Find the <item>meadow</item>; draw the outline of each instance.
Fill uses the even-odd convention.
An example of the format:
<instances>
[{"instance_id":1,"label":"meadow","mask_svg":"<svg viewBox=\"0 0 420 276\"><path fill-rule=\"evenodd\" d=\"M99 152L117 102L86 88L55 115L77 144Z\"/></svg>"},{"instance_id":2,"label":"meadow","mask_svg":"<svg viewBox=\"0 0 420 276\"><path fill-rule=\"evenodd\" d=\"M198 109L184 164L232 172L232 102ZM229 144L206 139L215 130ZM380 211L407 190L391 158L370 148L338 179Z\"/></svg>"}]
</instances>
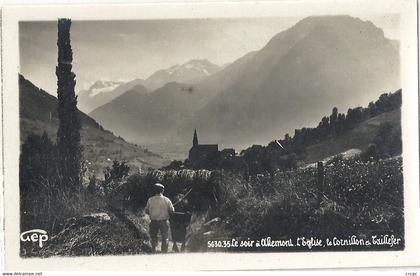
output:
<instances>
[{"instance_id":1,"label":"meadow","mask_svg":"<svg viewBox=\"0 0 420 276\"><path fill-rule=\"evenodd\" d=\"M137 211L142 209L150 193L151 185L156 182L164 184L166 188L165 194L173 200L179 194L186 194L193 212L201 213L205 212L205 222L217 219L217 223L205 228L208 234L196 233L194 247L196 251L207 251L206 244L208 239L218 239L245 238L258 239L266 237L273 239L295 239L299 237L315 237L325 239L329 237L337 237L345 239L353 235L364 238L374 235L391 234L403 238L404 232L402 158L397 157L376 161L363 161L358 157L347 159L337 156L324 164L324 175L320 186L317 168L313 166L286 171L277 171L274 175L262 174L248 177L222 170L215 171L199 170L162 171L156 170L130 176L114 190L121 200L121 206ZM336 250L354 249L367 250L372 248L354 248L350 246L345 246ZM402 249L405 244L401 243L392 249ZM378 246L373 249L387 248Z\"/></svg>"}]
</instances>

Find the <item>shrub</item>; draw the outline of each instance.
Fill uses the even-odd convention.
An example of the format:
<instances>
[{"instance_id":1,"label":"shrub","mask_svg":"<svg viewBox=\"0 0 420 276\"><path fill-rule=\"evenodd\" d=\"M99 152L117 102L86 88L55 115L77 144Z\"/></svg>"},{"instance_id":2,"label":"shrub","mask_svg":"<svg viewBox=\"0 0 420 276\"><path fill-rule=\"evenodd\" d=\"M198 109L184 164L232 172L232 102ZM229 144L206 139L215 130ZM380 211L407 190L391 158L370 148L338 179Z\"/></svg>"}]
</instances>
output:
<instances>
[{"instance_id":1,"label":"shrub","mask_svg":"<svg viewBox=\"0 0 420 276\"><path fill-rule=\"evenodd\" d=\"M21 149L19 175L21 227L22 231L35 228L43 229L53 234L60 230L62 222L67 218L81 213L86 211L86 203L88 203L82 190L77 192L70 188L79 183L69 183L69 180L58 173L57 164L57 147L49 138L45 131L42 136L34 135L30 135L22 145Z\"/></svg>"},{"instance_id":2,"label":"shrub","mask_svg":"<svg viewBox=\"0 0 420 276\"><path fill-rule=\"evenodd\" d=\"M323 189L319 190L316 180L317 173L316 168L302 168L295 171L279 172L273 176L263 175L246 180L233 174L223 177L224 182L220 212L228 229L232 231L232 236L241 237L260 238L268 236L275 238L292 238L304 235L323 237L332 235L337 236L346 236L352 234L368 234L373 231L390 231L403 237L403 218L402 163L401 158L382 160L378 162L364 162L355 159L345 160L338 158L331 162L329 166L325 166L325 173ZM320 202L317 200L320 194Z\"/></svg>"},{"instance_id":3,"label":"shrub","mask_svg":"<svg viewBox=\"0 0 420 276\"><path fill-rule=\"evenodd\" d=\"M173 202L177 194L188 194L188 199L194 210L204 210L215 204L217 195L216 187L218 181L217 176L206 170L181 170L177 171L173 170L153 170L143 173L130 175L127 179L118 182L112 192L112 197L122 199L125 201L124 205L129 209L137 210L144 207L149 197L153 195L153 184L159 182L165 186L165 195L169 197Z\"/></svg>"}]
</instances>

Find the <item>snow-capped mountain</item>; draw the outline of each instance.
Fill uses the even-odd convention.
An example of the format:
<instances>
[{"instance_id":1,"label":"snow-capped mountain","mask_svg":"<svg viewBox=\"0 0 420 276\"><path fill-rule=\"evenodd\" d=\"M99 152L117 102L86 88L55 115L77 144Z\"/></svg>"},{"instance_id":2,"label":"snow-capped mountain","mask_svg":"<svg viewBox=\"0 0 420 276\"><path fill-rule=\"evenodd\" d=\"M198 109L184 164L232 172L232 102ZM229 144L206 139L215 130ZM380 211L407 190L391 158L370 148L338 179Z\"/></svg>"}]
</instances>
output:
<instances>
[{"instance_id":1,"label":"snow-capped mountain","mask_svg":"<svg viewBox=\"0 0 420 276\"><path fill-rule=\"evenodd\" d=\"M118 87L119 85L123 84L123 82L109 81L97 81L87 90L88 92L89 97L94 97L101 93L106 93L111 91Z\"/></svg>"},{"instance_id":2,"label":"snow-capped mountain","mask_svg":"<svg viewBox=\"0 0 420 276\"><path fill-rule=\"evenodd\" d=\"M109 100L108 98L112 99L113 97L112 92L118 87L123 84L123 82L115 81L102 81L97 81L87 89L83 90L78 93L78 108L84 112L89 112L99 106L105 103Z\"/></svg>"},{"instance_id":3,"label":"snow-capped mountain","mask_svg":"<svg viewBox=\"0 0 420 276\"><path fill-rule=\"evenodd\" d=\"M205 59L195 59L180 65L178 64L166 69L160 70L156 72L146 79L145 84L150 90L154 90L163 86L168 83L172 82L185 83L190 83L197 82L221 69L218 65L212 63Z\"/></svg>"},{"instance_id":4,"label":"snow-capped mountain","mask_svg":"<svg viewBox=\"0 0 420 276\"><path fill-rule=\"evenodd\" d=\"M88 89L80 91L78 95L78 108L84 112L89 113L95 109L111 101L124 93L133 89L139 92L140 94L150 92L160 88L171 82L186 83L195 83L200 81L218 71L222 68L217 65L212 63L205 59L196 59L187 62L181 65L177 64L169 68L160 70L154 73L148 78L146 80L138 79L125 83L116 81L97 81Z\"/></svg>"},{"instance_id":5,"label":"snow-capped mountain","mask_svg":"<svg viewBox=\"0 0 420 276\"><path fill-rule=\"evenodd\" d=\"M307 17L290 28L277 34L259 51L249 53L217 72L197 82L182 84L169 84L147 95L140 95L135 93L123 94L118 98L89 114L106 127L122 136L141 143L161 143L170 146L179 143L188 143L195 128L200 128L200 135L213 143L229 145L239 148L244 145L265 143L274 137L280 137L303 125L317 125L318 119L330 112L332 107L337 107L341 113L351 107L364 105L385 91L395 91L400 87L399 70L399 54L395 43L385 37L383 31L370 22L347 16ZM159 73L174 78L178 73L201 68L194 63L189 62L182 65L172 67ZM206 73L201 69L201 76Z\"/></svg>"}]
</instances>

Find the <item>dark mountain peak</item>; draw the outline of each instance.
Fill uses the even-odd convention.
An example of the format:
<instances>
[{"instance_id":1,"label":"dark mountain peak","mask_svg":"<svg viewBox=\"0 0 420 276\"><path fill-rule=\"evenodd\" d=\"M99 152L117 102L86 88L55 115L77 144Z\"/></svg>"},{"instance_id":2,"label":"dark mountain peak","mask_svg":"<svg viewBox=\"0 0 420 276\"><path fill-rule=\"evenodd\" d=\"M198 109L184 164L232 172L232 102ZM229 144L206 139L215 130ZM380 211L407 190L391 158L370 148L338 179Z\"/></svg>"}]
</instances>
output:
<instances>
[{"instance_id":1,"label":"dark mountain peak","mask_svg":"<svg viewBox=\"0 0 420 276\"><path fill-rule=\"evenodd\" d=\"M157 90L157 91L162 90L167 90L165 89L171 90L176 89L180 89L182 88L182 84L179 83L175 81L171 81L171 82L166 83L164 86Z\"/></svg>"},{"instance_id":2,"label":"dark mountain peak","mask_svg":"<svg viewBox=\"0 0 420 276\"><path fill-rule=\"evenodd\" d=\"M327 28L334 31L339 34L347 36L351 34L352 38L356 35L359 37L367 37L384 38L384 33L382 29L377 27L370 21L364 21L358 18L352 17L348 15L336 15L332 16L314 16L306 18L296 24L295 27L299 27L300 25L312 28Z\"/></svg>"},{"instance_id":3,"label":"dark mountain peak","mask_svg":"<svg viewBox=\"0 0 420 276\"><path fill-rule=\"evenodd\" d=\"M303 19L290 28L274 36L266 46L265 48L270 48L275 47L279 44L288 44L290 48L294 43L310 34L312 32L323 33L331 35L333 34L342 38L351 39L360 39L381 40L385 39L383 30L379 28L369 21L364 21L358 18L352 17L348 15L329 15L325 16L310 16ZM321 36L320 39L324 39Z\"/></svg>"},{"instance_id":4,"label":"dark mountain peak","mask_svg":"<svg viewBox=\"0 0 420 276\"><path fill-rule=\"evenodd\" d=\"M140 94L145 94L149 93L149 90L143 85L141 84L137 84L135 85L128 90L127 92L134 92Z\"/></svg>"},{"instance_id":5,"label":"dark mountain peak","mask_svg":"<svg viewBox=\"0 0 420 276\"><path fill-rule=\"evenodd\" d=\"M95 88L101 88L105 87L105 85L103 81L97 80L99 81L97 81L92 85L91 85L90 89Z\"/></svg>"},{"instance_id":6,"label":"dark mountain peak","mask_svg":"<svg viewBox=\"0 0 420 276\"><path fill-rule=\"evenodd\" d=\"M330 111L331 105L343 110L351 106L356 106L375 98L380 91L389 91L399 87L399 56L394 43L383 36L383 32L372 23L348 16L318 16L306 18L272 38L268 44L258 51L249 53L225 67L199 81L189 81L176 77L175 71L189 67L193 70L183 70L190 79L195 68L207 63L206 60L193 60L165 71L165 77L148 80L153 86L159 88L142 99L141 106L128 103L104 107L93 116L107 127L132 139L144 143L168 142L181 143L191 140L189 134L196 125L203 129L202 135L211 141L227 145L248 145L254 143L261 143L281 133L286 133L301 125L311 125L315 123L314 119Z\"/></svg>"},{"instance_id":7,"label":"dark mountain peak","mask_svg":"<svg viewBox=\"0 0 420 276\"><path fill-rule=\"evenodd\" d=\"M80 91L78 95L78 107L84 112L88 113L100 106L104 105L128 90L133 89L137 90L142 94L144 90L144 80L140 79L136 79L126 83L115 81L98 81L93 84L89 89ZM138 85L143 85L140 87L134 88Z\"/></svg>"},{"instance_id":8,"label":"dark mountain peak","mask_svg":"<svg viewBox=\"0 0 420 276\"><path fill-rule=\"evenodd\" d=\"M211 62L207 59L193 59L183 64L182 66L188 66L186 65L195 66L204 66L213 67L217 67L219 66Z\"/></svg>"},{"instance_id":9,"label":"dark mountain peak","mask_svg":"<svg viewBox=\"0 0 420 276\"><path fill-rule=\"evenodd\" d=\"M359 18L350 16L351 15L323 15L321 16L310 16L306 17L295 24L292 28L303 26L313 26L317 25L332 26L338 26L342 27L344 25L370 25L375 26L369 21L364 21Z\"/></svg>"},{"instance_id":10,"label":"dark mountain peak","mask_svg":"<svg viewBox=\"0 0 420 276\"><path fill-rule=\"evenodd\" d=\"M124 93L110 101L110 102L93 110L93 111L88 114L90 115L95 114L96 110L103 108L105 106L109 106L113 104L129 103L133 104L135 103L144 96L147 94L145 93L140 93L136 90L130 89Z\"/></svg>"}]
</instances>

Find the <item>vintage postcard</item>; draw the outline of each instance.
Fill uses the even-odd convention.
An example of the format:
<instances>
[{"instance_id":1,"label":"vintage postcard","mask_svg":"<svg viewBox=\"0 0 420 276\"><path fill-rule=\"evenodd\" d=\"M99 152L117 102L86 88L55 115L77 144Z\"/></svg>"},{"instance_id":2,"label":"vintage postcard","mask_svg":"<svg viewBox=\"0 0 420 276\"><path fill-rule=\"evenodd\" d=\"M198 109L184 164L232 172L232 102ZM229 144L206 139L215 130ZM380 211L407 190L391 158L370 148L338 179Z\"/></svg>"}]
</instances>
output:
<instances>
[{"instance_id":1,"label":"vintage postcard","mask_svg":"<svg viewBox=\"0 0 420 276\"><path fill-rule=\"evenodd\" d=\"M416 1L353 1L202 2L139 4L134 5L6 6L2 9L4 201L5 213L5 269L12 270L191 270L368 267L419 265L419 160Z\"/></svg>"}]
</instances>

